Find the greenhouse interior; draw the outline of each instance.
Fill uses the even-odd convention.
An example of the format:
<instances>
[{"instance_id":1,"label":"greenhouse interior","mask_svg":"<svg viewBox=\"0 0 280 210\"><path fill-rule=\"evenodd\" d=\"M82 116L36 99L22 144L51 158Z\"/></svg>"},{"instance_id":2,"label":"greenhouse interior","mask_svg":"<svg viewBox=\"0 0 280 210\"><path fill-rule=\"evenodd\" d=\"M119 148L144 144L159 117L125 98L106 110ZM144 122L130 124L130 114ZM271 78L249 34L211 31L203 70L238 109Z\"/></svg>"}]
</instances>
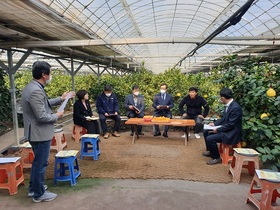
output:
<instances>
[{"instance_id":1,"label":"greenhouse interior","mask_svg":"<svg viewBox=\"0 0 280 210\"><path fill-rule=\"evenodd\" d=\"M60 96L66 91L87 90L93 113L101 125L98 98L109 84L118 101L118 109L117 114L120 118L120 132L115 133L116 128L111 125L115 120L107 120L108 127L114 131L106 138L104 127L99 125L102 152L97 161L103 164L91 166L90 170L86 168L93 159L80 160L82 178L144 179L162 179L194 181L204 183L241 183L240 193L245 193L243 197L236 196L237 203L228 205L222 202L217 209L256 209L274 209L269 205L278 206L280 202L276 200L280 195L277 191L280 186L280 122L280 0L87 0L2 0L0 6L0 157L20 155L22 149L21 145L29 141L24 134L24 113L22 107L22 92L32 79L33 64L37 61L44 61L50 64L52 71L52 82L44 88L48 97L53 98ZM183 123L183 112L184 102L192 90L205 102L201 108L205 116L201 113L203 124L218 122L226 114L221 93L225 89L230 89L233 99L241 108L241 117L240 126L242 130L237 143L224 146L218 141L220 157L217 162L209 161L205 165L205 159L195 158L208 148L204 129L197 134L198 121L189 125ZM76 126L73 121L74 105L80 98L76 95L65 105L64 116L53 124L62 129L66 137L67 147L62 150L76 150L82 152L79 143L82 137L75 133ZM133 93L135 87L143 98L145 104L142 116L153 117L155 121L151 125L131 123L126 103L128 95ZM163 134L162 141L158 142L161 132L158 131L155 110L160 109L155 104L156 98L163 86L172 99L172 106L166 105L171 114L163 117L169 120L159 124ZM270 176L274 178L274 188L270 188L272 200L265 204L263 198L265 190L258 190L261 194L259 201L254 198L253 184L262 182L260 171L264 173L271 172ZM238 153L234 147L256 152L249 155L248 166L241 165L241 180L232 172L239 159L234 155ZM108 209L171 209L162 203L141 202L137 208L131 207L126 199L121 206L108 206ZM123 143L126 150L120 158L120 162L105 162L117 157L109 157L111 144L122 150ZM6 179L0 162L0 196L5 195L7 206L14 196L7 196L3 186ZM162 162L144 160L148 157L167 161L178 158L178 163L164 170ZM54 164L55 155L51 151L52 159L48 167L46 177L50 186L54 171L48 171ZM205 209L196 206L197 201L188 205L175 205L175 209ZM126 164L123 156L140 158L123 168L119 164ZM191 148L194 159L184 160L187 148ZM191 169L188 164L203 165L202 170ZM200 175L206 173L220 175L216 178ZM82 205L77 199L75 204L66 208L73 209L75 205ZM23 171L24 176L28 181L30 172ZM164 125L171 125L167 136L167 130L163 130ZM249 163L256 156L259 163ZM244 179L242 167L248 169ZM209 170L211 164L222 163ZM143 126L144 137L141 131L135 129ZM225 164L229 169L229 175L225 173ZM230 155L228 163L223 155ZM95 209L104 209L101 203ZM206 201L200 205L209 207ZM53 113L57 113L57 108L52 108ZM211 156L216 161L211 151L207 157ZM244 204L248 192L247 202L251 205ZM54 191L61 192L56 188L50 188ZM151 148L162 152L156 153ZM21 206L24 210L28 206ZM77 132L83 135L82 130ZM104 198L98 198L105 202Z\"/></svg>"}]
</instances>

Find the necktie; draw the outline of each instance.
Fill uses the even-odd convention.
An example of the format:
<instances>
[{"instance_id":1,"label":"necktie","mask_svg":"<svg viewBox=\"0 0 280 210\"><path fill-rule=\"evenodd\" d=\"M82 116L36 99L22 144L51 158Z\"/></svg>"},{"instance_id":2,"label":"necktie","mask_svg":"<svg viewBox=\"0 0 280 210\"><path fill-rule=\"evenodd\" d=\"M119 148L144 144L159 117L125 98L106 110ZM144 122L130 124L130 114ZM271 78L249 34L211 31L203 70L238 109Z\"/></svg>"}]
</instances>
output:
<instances>
[{"instance_id":1,"label":"necktie","mask_svg":"<svg viewBox=\"0 0 280 210\"><path fill-rule=\"evenodd\" d=\"M162 100L165 100L165 94L162 94Z\"/></svg>"}]
</instances>

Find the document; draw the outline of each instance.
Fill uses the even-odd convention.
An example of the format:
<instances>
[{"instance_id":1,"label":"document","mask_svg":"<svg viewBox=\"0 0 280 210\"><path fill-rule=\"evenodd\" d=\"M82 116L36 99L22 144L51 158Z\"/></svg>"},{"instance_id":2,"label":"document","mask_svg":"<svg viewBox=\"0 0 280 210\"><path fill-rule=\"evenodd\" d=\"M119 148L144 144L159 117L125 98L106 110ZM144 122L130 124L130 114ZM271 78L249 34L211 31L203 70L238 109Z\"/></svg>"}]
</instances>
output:
<instances>
[{"instance_id":1,"label":"document","mask_svg":"<svg viewBox=\"0 0 280 210\"><path fill-rule=\"evenodd\" d=\"M140 111L137 107L133 106L133 109L138 112L140 112Z\"/></svg>"},{"instance_id":2,"label":"document","mask_svg":"<svg viewBox=\"0 0 280 210\"><path fill-rule=\"evenodd\" d=\"M99 134L85 134L80 137L84 138L98 138Z\"/></svg>"},{"instance_id":3,"label":"document","mask_svg":"<svg viewBox=\"0 0 280 210\"><path fill-rule=\"evenodd\" d=\"M59 157L65 157L76 156L79 151L77 150L64 150L60 151L54 156Z\"/></svg>"},{"instance_id":4,"label":"document","mask_svg":"<svg viewBox=\"0 0 280 210\"><path fill-rule=\"evenodd\" d=\"M13 163L19 160L21 158L19 157L9 157L5 158L0 158L0 164L7 163Z\"/></svg>"},{"instance_id":5,"label":"document","mask_svg":"<svg viewBox=\"0 0 280 210\"><path fill-rule=\"evenodd\" d=\"M71 97L73 93L73 91L70 91L67 95L67 97L66 98L58 109L57 112L63 112L68 101Z\"/></svg>"},{"instance_id":6,"label":"document","mask_svg":"<svg viewBox=\"0 0 280 210\"><path fill-rule=\"evenodd\" d=\"M280 182L280 174L279 172L273 171L267 170L269 171L263 170L256 170L257 175L259 179L263 179L274 182Z\"/></svg>"},{"instance_id":7,"label":"document","mask_svg":"<svg viewBox=\"0 0 280 210\"><path fill-rule=\"evenodd\" d=\"M86 116L86 119L91 120L99 120L99 117L94 117Z\"/></svg>"},{"instance_id":8,"label":"document","mask_svg":"<svg viewBox=\"0 0 280 210\"><path fill-rule=\"evenodd\" d=\"M242 155L249 156L257 156L259 153L253 149L249 148L233 148L235 152L236 152Z\"/></svg>"},{"instance_id":9,"label":"document","mask_svg":"<svg viewBox=\"0 0 280 210\"><path fill-rule=\"evenodd\" d=\"M212 126L205 124L204 125L204 130L212 130L216 129L223 126L220 125L218 126Z\"/></svg>"}]
</instances>

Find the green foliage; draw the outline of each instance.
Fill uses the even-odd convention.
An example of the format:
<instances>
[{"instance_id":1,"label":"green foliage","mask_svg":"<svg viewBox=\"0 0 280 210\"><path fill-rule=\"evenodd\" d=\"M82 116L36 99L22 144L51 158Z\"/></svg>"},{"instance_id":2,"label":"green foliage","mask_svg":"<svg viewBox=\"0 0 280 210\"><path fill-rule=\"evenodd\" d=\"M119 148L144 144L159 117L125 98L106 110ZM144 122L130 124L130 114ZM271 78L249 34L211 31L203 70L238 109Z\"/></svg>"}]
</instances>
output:
<instances>
[{"instance_id":1,"label":"green foliage","mask_svg":"<svg viewBox=\"0 0 280 210\"><path fill-rule=\"evenodd\" d=\"M1 100L0 107L0 133L2 133L5 128L5 125L12 122L12 111L11 102L11 98L8 87L5 84L5 82L4 78L6 74L5 73L1 68L0 71L0 102Z\"/></svg>"},{"instance_id":2,"label":"green foliage","mask_svg":"<svg viewBox=\"0 0 280 210\"><path fill-rule=\"evenodd\" d=\"M223 73L223 77L218 81L225 86L231 87L234 91L235 98L241 106L243 110L243 124L244 138L250 146L256 148L261 154L261 159L266 167L273 169L279 168L280 154L280 149L279 145L280 141L280 120L279 116L280 104L280 67L266 63L259 64L258 58L249 58L248 60L239 65L226 66L226 68L219 67ZM271 86L277 93L276 97L267 97L266 92ZM260 119L261 114L267 113L268 117Z\"/></svg>"}]
</instances>

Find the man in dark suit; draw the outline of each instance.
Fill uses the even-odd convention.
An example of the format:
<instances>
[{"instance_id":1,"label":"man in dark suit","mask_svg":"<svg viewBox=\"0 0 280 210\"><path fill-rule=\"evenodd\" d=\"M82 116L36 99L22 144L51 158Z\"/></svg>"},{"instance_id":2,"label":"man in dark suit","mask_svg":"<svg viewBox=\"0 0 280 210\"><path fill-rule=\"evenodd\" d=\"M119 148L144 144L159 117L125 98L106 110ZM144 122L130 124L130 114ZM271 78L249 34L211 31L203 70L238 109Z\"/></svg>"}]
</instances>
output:
<instances>
[{"instance_id":1,"label":"man in dark suit","mask_svg":"<svg viewBox=\"0 0 280 210\"><path fill-rule=\"evenodd\" d=\"M110 135L108 131L106 122L106 118L111 118L115 122L114 126L114 130L112 134L112 135L116 137L120 137L119 131L120 127L121 119L119 113L119 108L117 96L113 93L113 89L112 86L108 84L104 86L104 89L102 94L98 95L96 103L96 107L98 111L99 115L99 118L102 130L104 135L104 139L105 139L109 138L109 134Z\"/></svg>"},{"instance_id":2,"label":"man in dark suit","mask_svg":"<svg viewBox=\"0 0 280 210\"><path fill-rule=\"evenodd\" d=\"M218 148L217 143L223 142L223 143L231 145L236 144L241 140L242 132L242 109L237 102L233 100L233 91L228 88L223 88L220 92L220 101L225 105L225 109L222 118L213 123L208 124L214 126L221 126L217 128L210 131L205 130L204 133L203 132L207 151L202 154L205 156L213 158L207 162L208 165L212 165L214 164L221 163L221 160Z\"/></svg>"},{"instance_id":3,"label":"man in dark suit","mask_svg":"<svg viewBox=\"0 0 280 210\"><path fill-rule=\"evenodd\" d=\"M160 85L160 93L156 94L153 100L153 106L155 110L154 111L154 117L156 117L163 116L168 118L172 118L172 114L170 110L171 109L174 107L173 99L171 95L167 93L167 88L168 88L167 84L164 83ZM154 136L160 136L161 134L160 130L158 125L155 125L155 131ZM167 131L168 133L169 126L165 126L163 136L167 138L168 136Z\"/></svg>"},{"instance_id":4,"label":"man in dark suit","mask_svg":"<svg viewBox=\"0 0 280 210\"><path fill-rule=\"evenodd\" d=\"M139 118L143 118L144 116L144 107L145 109L144 99L143 95L139 94L140 91L139 86L135 85L132 88L132 94L130 94L125 98L125 102L124 105L127 111L127 114L128 118L135 118L135 117ZM144 135L142 132L142 127L143 126L139 125L137 130L139 135ZM131 137L134 133L134 125L132 125L131 128Z\"/></svg>"}]
</instances>

